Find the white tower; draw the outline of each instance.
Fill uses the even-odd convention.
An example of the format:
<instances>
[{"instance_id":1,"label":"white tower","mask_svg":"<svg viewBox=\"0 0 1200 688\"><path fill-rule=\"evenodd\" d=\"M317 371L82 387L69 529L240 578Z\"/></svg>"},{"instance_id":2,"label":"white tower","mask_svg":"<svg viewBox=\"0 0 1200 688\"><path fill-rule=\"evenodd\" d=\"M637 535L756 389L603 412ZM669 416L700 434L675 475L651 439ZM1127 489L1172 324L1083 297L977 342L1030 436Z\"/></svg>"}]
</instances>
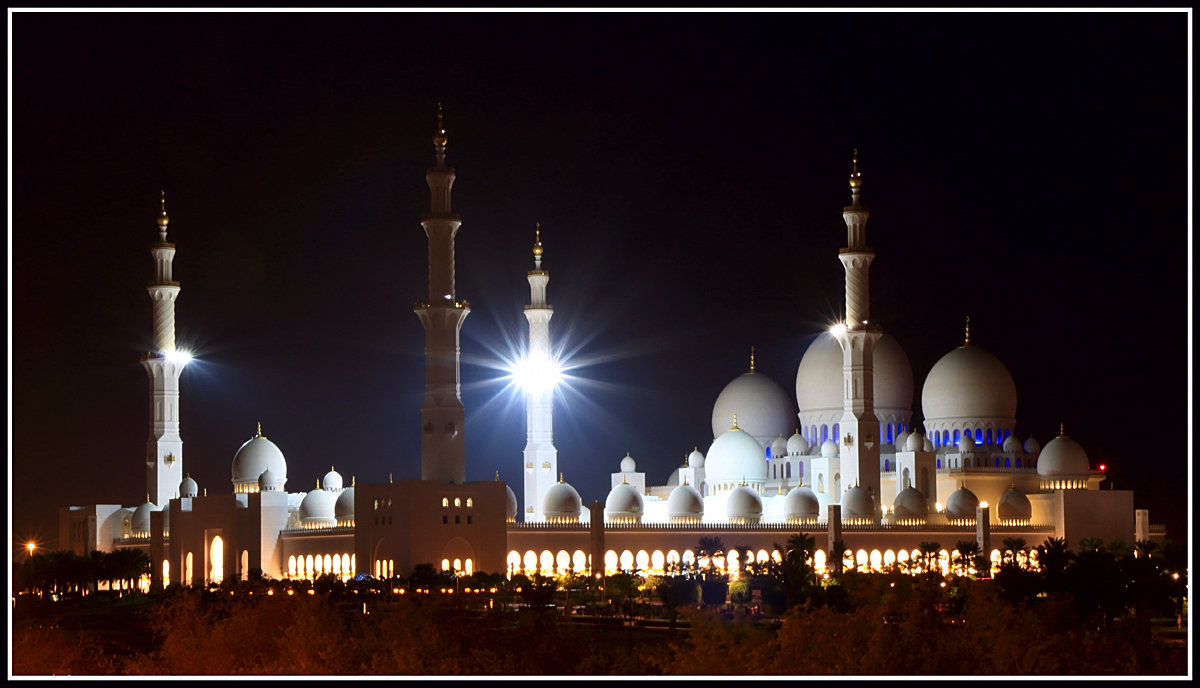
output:
<instances>
[{"instance_id":1,"label":"white tower","mask_svg":"<svg viewBox=\"0 0 1200 688\"><path fill-rule=\"evenodd\" d=\"M546 492L556 483L557 469L557 451L553 443L553 385L542 385L526 390L527 408L527 442L524 452L524 521L544 521L542 506ZM543 249L540 239L540 222L535 231L535 243L533 247L534 269L527 274L531 290L531 300L524 311L529 324L527 355L530 360L550 361L549 322L553 314L553 307L546 303L546 291L549 278L548 272L541 269Z\"/></svg>"},{"instance_id":2,"label":"white tower","mask_svg":"<svg viewBox=\"0 0 1200 688\"><path fill-rule=\"evenodd\" d=\"M439 103L437 132L433 138L436 154L436 165L427 171L426 180L431 192L431 210L421 221L428 238L429 256L429 301L415 304L414 310L426 330L426 393L421 412L422 434L422 480L460 484L465 482L464 408L461 400L459 335L462 324L469 313L469 302L455 299L454 239L461 222L459 216L451 212L451 188L455 179L455 171L445 165L444 156L447 139Z\"/></svg>"},{"instance_id":3,"label":"white tower","mask_svg":"<svg viewBox=\"0 0 1200 688\"><path fill-rule=\"evenodd\" d=\"M143 355L142 363L148 374L150 387L150 424L146 455L147 494L150 501L160 507L176 496L183 477L182 442L179 431L179 379L189 357L175 348L175 301L180 290L180 283L173 281L172 266L175 253L174 244L167 242L168 217L165 208L165 191L161 199L161 213L157 221L159 241L152 245L151 252L155 265L155 280L147 287L153 306L153 330L154 350Z\"/></svg>"},{"instance_id":4,"label":"white tower","mask_svg":"<svg viewBox=\"0 0 1200 688\"><path fill-rule=\"evenodd\" d=\"M858 485L868 490L874 499L876 515L879 511L880 489L880 460L879 423L873 409L873 350L882 332L869 322L869 269L875 253L865 243L865 227L870 213L860 202L861 175L857 167L857 149L854 149L852 173L849 180L852 194L852 204L844 209L843 215L847 228L848 244L838 252L846 274L846 319L838 337L843 353L843 415L840 423L841 443L839 450L843 487L848 489Z\"/></svg>"}]
</instances>

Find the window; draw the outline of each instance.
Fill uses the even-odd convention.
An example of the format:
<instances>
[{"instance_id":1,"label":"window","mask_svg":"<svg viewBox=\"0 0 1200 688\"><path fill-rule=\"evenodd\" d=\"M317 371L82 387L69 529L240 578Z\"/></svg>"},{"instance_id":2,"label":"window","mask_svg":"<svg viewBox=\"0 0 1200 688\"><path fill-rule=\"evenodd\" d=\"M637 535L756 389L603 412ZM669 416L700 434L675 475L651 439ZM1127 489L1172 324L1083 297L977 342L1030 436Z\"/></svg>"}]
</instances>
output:
<instances>
[{"instance_id":1,"label":"window","mask_svg":"<svg viewBox=\"0 0 1200 688\"><path fill-rule=\"evenodd\" d=\"M442 507L444 508L448 508L449 506L449 502L448 498L443 498L442 501Z\"/></svg>"},{"instance_id":2,"label":"window","mask_svg":"<svg viewBox=\"0 0 1200 688\"><path fill-rule=\"evenodd\" d=\"M473 516L469 515L467 517L467 523L468 525L472 524L472 517Z\"/></svg>"},{"instance_id":3,"label":"window","mask_svg":"<svg viewBox=\"0 0 1200 688\"><path fill-rule=\"evenodd\" d=\"M466 501L466 507L469 508L473 508L473 498L468 497Z\"/></svg>"},{"instance_id":4,"label":"window","mask_svg":"<svg viewBox=\"0 0 1200 688\"><path fill-rule=\"evenodd\" d=\"M444 516L443 514L442 519L443 524L447 524L448 522L448 518L445 514Z\"/></svg>"},{"instance_id":5,"label":"window","mask_svg":"<svg viewBox=\"0 0 1200 688\"><path fill-rule=\"evenodd\" d=\"M456 514L455 517L455 524L460 524L460 516Z\"/></svg>"},{"instance_id":6,"label":"window","mask_svg":"<svg viewBox=\"0 0 1200 688\"><path fill-rule=\"evenodd\" d=\"M454 506L457 508L461 507L461 499L457 497L454 500Z\"/></svg>"}]
</instances>

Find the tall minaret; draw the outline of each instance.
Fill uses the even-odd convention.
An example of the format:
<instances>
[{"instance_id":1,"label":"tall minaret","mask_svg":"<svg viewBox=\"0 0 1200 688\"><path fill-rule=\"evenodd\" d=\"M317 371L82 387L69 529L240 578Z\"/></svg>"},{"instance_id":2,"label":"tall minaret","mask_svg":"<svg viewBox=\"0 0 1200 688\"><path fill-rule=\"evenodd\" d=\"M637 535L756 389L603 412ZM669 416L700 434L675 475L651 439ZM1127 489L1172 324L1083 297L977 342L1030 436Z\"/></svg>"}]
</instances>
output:
<instances>
[{"instance_id":1,"label":"tall minaret","mask_svg":"<svg viewBox=\"0 0 1200 688\"><path fill-rule=\"evenodd\" d=\"M555 483L557 472L557 451L553 443L553 386L548 385L542 388L527 390L527 442L524 452L524 521L544 521L542 507L545 494ZM538 223L533 247L534 269L527 274L531 290L531 302L524 308L529 325L527 357L537 360L550 360L549 325L554 308L546 303L546 291L549 278L548 272L541 269L543 249L540 239L540 223Z\"/></svg>"},{"instance_id":2,"label":"tall minaret","mask_svg":"<svg viewBox=\"0 0 1200 688\"><path fill-rule=\"evenodd\" d=\"M174 244L167 242L168 218L165 208L165 191L161 197L161 212L158 218L158 241L152 245L151 252L155 265L155 280L147 287L153 306L153 328L154 350L143 355L142 363L148 374L150 386L150 424L146 456L147 493L151 502L160 506L176 496L183 477L182 442L179 431L179 378L190 357L175 348L175 301L180 290L179 282L173 281L172 266L175 253Z\"/></svg>"},{"instance_id":3,"label":"tall minaret","mask_svg":"<svg viewBox=\"0 0 1200 688\"><path fill-rule=\"evenodd\" d=\"M839 451L843 488L847 489L859 485L869 490L875 501L878 515L880 495L880 461L879 422L873 410L873 350L882 332L869 321L869 269L875 254L866 244L865 227L870 214L861 203L860 196L862 181L857 165L857 149L855 149L850 180L852 203L842 211L847 228L847 246L838 252L846 274L846 321L838 338L843 352L843 415L840 423L841 445Z\"/></svg>"},{"instance_id":4,"label":"tall minaret","mask_svg":"<svg viewBox=\"0 0 1200 688\"><path fill-rule=\"evenodd\" d=\"M460 484L465 482L464 410L460 393L460 329L469 312L469 302L455 300L454 237L461 224L459 216L451 212L451 190L455 177L454 169L445 165L446 132L443 126L443 115L439 103L437 131L433 139L436 155L435 165L426 172L426 179L431 192L431 210L421 221L428 238L429 254L429 301L416 303L414 309L426 330L426 393L421 412L422 438L422 480Z\"/></svg>"}]
</instances>

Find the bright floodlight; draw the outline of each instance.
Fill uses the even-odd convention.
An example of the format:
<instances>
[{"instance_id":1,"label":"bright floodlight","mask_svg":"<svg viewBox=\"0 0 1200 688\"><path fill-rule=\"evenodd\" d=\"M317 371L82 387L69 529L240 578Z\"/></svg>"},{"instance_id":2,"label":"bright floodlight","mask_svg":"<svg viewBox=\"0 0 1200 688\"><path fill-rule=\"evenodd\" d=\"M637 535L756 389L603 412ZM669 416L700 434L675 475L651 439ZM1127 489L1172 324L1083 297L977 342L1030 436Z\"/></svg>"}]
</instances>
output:
<instances>
[{"instance_id":1,"label":"bright floodlight","mask_svg":"<svg viewBox=\"0 0 1200 688\"><path fill-rule=\"evenodd\" d=\"M842 322L838 322L830 327L829 331L833 336L838 337L842 336L846 330L846 325Z\"/></svg>"},{"instance_id":2,"label":"bright floodlight","mask_svg":"<svg viewBox=\"0 0 1200 688\"><path fill-rule=\"evenodd\" d=\"M560 365L557 361L546 355L534 355L520 359L513 364L510 371L515 384L527 393L541 393L551 390L558 385L562 378L562 370Z\"/></svg>"},{"instance_id":3,"label":"bright floodlight","mask_svg":"<svg viewBox=\"0 0 1200 688\"><path fill-rule=\"evenodd\" d=\"M169 362L181 365L185 365L191 361L192 357L188 352L177 349L164 351L164 356Z\"/></svg>"}]
</instances>

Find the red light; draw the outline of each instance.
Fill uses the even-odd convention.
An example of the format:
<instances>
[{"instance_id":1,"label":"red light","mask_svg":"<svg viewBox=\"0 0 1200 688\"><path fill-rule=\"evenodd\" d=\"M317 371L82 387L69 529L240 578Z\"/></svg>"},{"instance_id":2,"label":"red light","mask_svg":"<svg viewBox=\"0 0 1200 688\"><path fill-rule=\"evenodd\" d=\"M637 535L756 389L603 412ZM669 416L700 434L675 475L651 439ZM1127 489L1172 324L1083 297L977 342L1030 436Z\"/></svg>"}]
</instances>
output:
<instances>
[{"instance_id":1,"label":"red light","mask_svg":"<svg viewBox=\"0 0 1200 688\"><path fill-rule=\"evenodd\" d=\"M1106 470L1106 466L1105 464L1101 464L1098 469L1102 472Z\"/></svg>"}]
</instances>

